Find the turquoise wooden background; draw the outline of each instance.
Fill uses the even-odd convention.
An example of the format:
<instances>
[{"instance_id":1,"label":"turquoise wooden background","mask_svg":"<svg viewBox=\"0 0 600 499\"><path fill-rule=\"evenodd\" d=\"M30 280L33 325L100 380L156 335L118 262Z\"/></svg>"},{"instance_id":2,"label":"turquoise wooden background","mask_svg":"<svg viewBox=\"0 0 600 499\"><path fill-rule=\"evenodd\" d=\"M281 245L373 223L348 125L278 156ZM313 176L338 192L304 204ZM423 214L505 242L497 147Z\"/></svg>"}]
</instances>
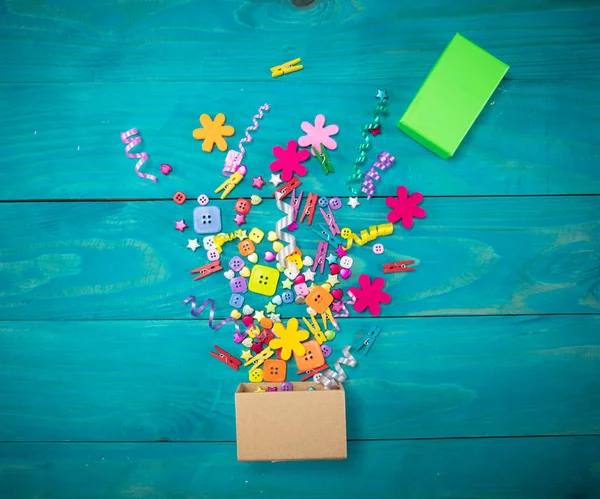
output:
<instances>
[{"instance_id":1,"label":"turquoise wooden background","mask_svg":"<svg viewBox=\"0 0 600 499\"><path fill-rule=\"evenodd\" d=\"M343 497L588 499L600 497L600 177L598 149L600 126L600 8L596 0L458 0L452 1L318 0L308 9L293 8L290 0L144 1L3 0L0 4L0 141L3 161L0 181L0 497L53 498ZM179 302L189 294L227 298L226 282L211 293L205 283L191 281L188 272L204 258L185 249L188 235L173 231L173 220L190 216L197 195L216 187L224 153L205 154L190 135L201 113L223 112L238 131L229 144L235 144L258 106L267 101L272 108L248 149L246 165L266 176L273 146L300 135L299 123L321 113L340 126L339 147L332 155L340 181L354 159L360 128L373 110L377 88L388 89L390 113L374 148L396 154L398 162L377 187L380 197L339 213L340 225L360 229L385 215L384 197L401 184L424 193L427 218L385 240L386 254L378 259L367 247L356 250L356 272L378 273L382 262L407 257L417 259L417 273L391 276L388 284L394 299L378 320L384 331L367 357L360 356L347 384L349 459L341 462L239 463L235 459L233 389L246 377L215 362L207 353L214 343L232 348L229 331L211 332ZM512 66L454 159L442 161L393 128L441 50L457 30ZM160 162L172 163L175 172L156 184L137 178L119 140L119 132L138 126L151 159L143 170L157 172ZM373 319L357 315L345 320L334 346L357 343ZM328 195L347 196L312 164L304 188ZM249 215L249 226L270 227L279 216L272 200L266 200ZM295 57L303 58L305 70L273 80L267 68ZM170 200L177 189L192 198L182 208ZM309 230L298 235L308 248L316 244ZM217 201L230 214L234 200ZM252 194L247 182L235 194Z\"/></svg>"}]
</instances>

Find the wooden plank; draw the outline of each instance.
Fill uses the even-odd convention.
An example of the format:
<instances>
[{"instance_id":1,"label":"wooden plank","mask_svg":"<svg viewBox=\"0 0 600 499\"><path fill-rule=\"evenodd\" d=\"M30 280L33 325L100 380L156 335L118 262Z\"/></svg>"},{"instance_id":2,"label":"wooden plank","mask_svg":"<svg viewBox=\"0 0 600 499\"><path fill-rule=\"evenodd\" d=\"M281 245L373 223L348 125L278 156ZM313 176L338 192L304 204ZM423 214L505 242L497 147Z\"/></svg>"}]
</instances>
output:
<instances>
[{"instance_id":1,"label":"wooden plank","mask_svg":"<svg viewBox=\"0 0 600 499\"><path fill-rule=\"evenodd\" d=\"M454 33L460 31L511 66L510 79L536 78L597 77L599 68L598 45L600 10L594 0L542 2L535 0L508 0L492 6L473 0L448 3L442 0L428 0L411 5L373 0L342 2L317 1L312 9L295 9L290 1L266 2L223 0L217 3L208 0L183 3L175 1L145 2L118 2L103 6L56 0L52 2L5 2L0 20L2 82L71 82L176 80L193 81L267 81L271 79L270 67L301 56L306 67L301 74L287 76L313 82L365 80L389 82L412 76L424 77Z\"/></svg>"},{"instance_id":2,"label":"wooden plank","mask_svg":"<svg viewBox=\"0 0 600 499\"><path fill-rule=\"evenodd\" d=\"M350 442L347 461L310 461L287 463L237 463L234 444L199 443L195 444L97 444L93 443L9 444L0 447L0 490L10 491L11 499L83 499L103 497L120 498L142 497L149 498L236 498L253 497L276 498L335 497L428 498L453 499L476 498L532 499L595 498L600 494L600 439L596 437L564 438L446 440L374 442Z\"/></svg>"},{"instance_id":3,"label":"wooden plank","mask_svg":"<svg viewBox=\"0 0 600 499\"><path fill-rule=\"evenodd\" d=\"M600 286L597 273L599 255L600 197L542 198L516 198L424 199L427 218L417 221L409 232L398 224L393 235L378 239L387 249L383 255L374 255L370 245L352 247L348 254L354 258L353 275L340 286L344 289L356 285L359 274L383 275L382 263L414 258L417 272L386 275L386 290L393 295L393 304L381 308L384 316L568 313L597 312L600 307ZM8 203L0 204L0 257L3 286L0 307L3 320L145 319L189 317L189 307L180 304L190 294L218 300L217 313L219 317L229 316L230 283L219 273L194 282L188 271L208 262L204 250L186 250L188 238L198 237L190 228L183 234L173 229L175 220L184 218L191 225L195 200L180 206L172 202ZM383 199L374 199L353 211L347 206L335 213L340 226L357 231L384 222L388 210ZM248 214L248 230L255 226L271 231L280 215L273 200L265 200ZM305 254L315 256L318 238L305 223L294 233ZM226 232L238 228L233 221L233 201L220 201ZM246 302L259 311L270 301L269 297L248 293ZM278 307L282 317L307 313L305 307L293 304ZM222 253L224 265L239 251L233 242ZM266 239L258 247L260 258L270 246Z\"/></svg>"},{"instance_id":4,"label":"wooden plank","mask_svg":"<svg viewBox=\"0 0 600 499\"><path fill-rule=\"evenodd\" d=\"M358 365L346 371L348 437L369 439L600 433L600 383L596 375L600 362L600 316L482 317L454 318L378 319L382 332L367 356L354 350ZM230 327L213 334L201 319L179 321L3 322L0 328L0 384L3 388L0 409L0 441L191 441L235 441L233 394L239 382L248 381L247 367L235 372L208 355L215 343L234 355L241 355L241 347L232 343ZM347 319L331 344L335 360L346 343L357 347L372 321ZM294 361L288 362L288 380L298 380Z\"/></svg>"},{"instance_id":5,"label":"wooden plank","mask_svg":"<svg viewBox=\"0 0 600 499\"><path fill-rule=\"evenodd\" d=\"M271 106L247 150L244 162L249 169L249 176L234 192L234 196L258 193L269 196L273 186L269 184L261 191L252 188L250 176L270 177L269 164L275 159L271 149L303 134L299 125L320 113L339 126L338 149L329 154L337 173L326 177L314 158L307 162L309 173L303 180L303 188L331 196L350 194L345 185L361 141L360 128L371 120L377 87L373 83L311 84L288 81L283 86L260 83L136 83L48 85L0 85L0 102L12 111L0 124L6 168L0 169L0 199L171 198L178 189L195 199L202 191L210 195L225 180L221 173L226 152L204 153L192 134L201 113L224 113L237 131L228 144L235 149L257 108L266 102ZM600 194L600 179L596 166L596 137L600 124L600 104L596 80L569 80L534 82L504 81L453 158L445 162L396 129L395 124L421 83L416 79L403 79L387 86L389 114L382 119L383 133L374 138L366 167L384 150L398 157L395 167L385 172L377 185L377 195L392 195L400 184L430 195L540 194ZM158 184L134 175L135 160L127 158L118 134L133 127L139 128L144 146L151 158L141 170L158 175ZM160 174L159 164L167 162L175 169L168 178Z\"/></svg>"}]
</instances>

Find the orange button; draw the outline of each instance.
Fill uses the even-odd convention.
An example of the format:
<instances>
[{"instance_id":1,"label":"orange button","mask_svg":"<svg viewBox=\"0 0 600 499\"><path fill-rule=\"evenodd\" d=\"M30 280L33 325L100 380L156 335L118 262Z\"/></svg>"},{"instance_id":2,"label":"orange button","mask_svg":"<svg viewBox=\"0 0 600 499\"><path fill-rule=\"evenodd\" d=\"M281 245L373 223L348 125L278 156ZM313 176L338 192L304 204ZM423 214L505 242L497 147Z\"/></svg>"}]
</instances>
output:
<instances>
[{"instance_id":1,"label":"orange button","mask_svg":"<svg viewBox=\"0 0 600 499\"><path fill-rule=\"evenodd\" d=\"M301 356L295 354L295 359L298 367L298 371L306 371L318 368L325 364L325 359L321 347L316 340L312 340L301 343L306 349L306 353Z\"/></svg>"},{"instance_id":2,"label":"orange button","mask_svg":"<svg viewBox=\"0 0 600 499\"><path fill-rule=\"evenodd\" d=\"M181 204L185 203L186 199L186 195L183 192L179 191L174 194L173 199L176 203L181 205Z\"/></svg>"},{"instance_id":3,"label":"orange button","mask_svg":"<svg viewBox=\"0 0 600 499\"><path fill-rule=\"evenodd\" d=\"M238 244L238 248L242 256L246 256L248 255L256 252L254 244L250 239L244 239Z\"/></svg>"},{"instance_id":4,"label":"orange button","mask_svg":"<svg viewBox=\"0 0 600 499\"><path fill-rule=\"evenodd\" d=\"M273 322L270 318L266 317L262 319L261 318L260 324L263 329L271 329L273 326Z\"/></svg>"},{"instance_id":5,"label":"orange button","mask_svg":"<svg viewBox=\"0 0 600 499\"><path fill-rule=\"evenodd\" d=\"M305 303L310 307L317 313L324 313L329 307L333 301L333 297L329 291L324 288L320 286L315 286L310 292L308 296L305 299Z\"/></svg>"},{"instance_id":6,"label":"orange button","mask_svg":"<svg viewBox=\"0 0 600 499\"><path fill-rule=\"evenodd\" d=\"M285 381L286 377L286 373L287 367L286 362L282 360L265 360L263 367L263 371L264 381L269 382L281 382Z\"/></svg>"}]
</instances>

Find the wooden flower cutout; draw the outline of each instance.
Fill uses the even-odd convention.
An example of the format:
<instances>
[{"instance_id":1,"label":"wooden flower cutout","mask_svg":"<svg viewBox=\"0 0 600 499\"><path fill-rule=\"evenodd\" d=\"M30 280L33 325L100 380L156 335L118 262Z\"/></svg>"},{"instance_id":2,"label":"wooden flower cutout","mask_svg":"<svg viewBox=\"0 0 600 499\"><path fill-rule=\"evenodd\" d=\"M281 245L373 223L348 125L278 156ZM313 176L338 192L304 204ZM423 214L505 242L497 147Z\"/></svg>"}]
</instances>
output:
<instances>
[{"instance_id":1,"label":"wooden flower cutout","mask_svg":"<svg viewBox=\"0 0 600 499\"><path fill-rule=\"evenodd\" d=\"M193 131L193 137L197 140L203 140L202 150L206 152L211 152L215 143L220 151L225 151L227 148L227 143L223 137L231 137L235 132L234 128L228 125L224 125L225 119L224 114L220 113L215 116L214 122L207 113L200 116L200 122L203 128L198 128Z\"/></svg>"},{"instance_id":2,"label":"wooden flower cutout","mask_svg":"<svg viewBox=\"0 0 600 499\"><path fill-rule=\"evenodd\" d=\"M303 355L306 353L306 349L301 343L309 338L309 333L304 330L298 330L298 320L295 318L291 318L288 322L286 327L284 327L283 323L275 323L273 327L273 333L279 337L270 341L269 345L273 350L281 348L281 358L284 360L288 360L291 358L292 352L297 355Z\"/></svg>"}]
</instances>

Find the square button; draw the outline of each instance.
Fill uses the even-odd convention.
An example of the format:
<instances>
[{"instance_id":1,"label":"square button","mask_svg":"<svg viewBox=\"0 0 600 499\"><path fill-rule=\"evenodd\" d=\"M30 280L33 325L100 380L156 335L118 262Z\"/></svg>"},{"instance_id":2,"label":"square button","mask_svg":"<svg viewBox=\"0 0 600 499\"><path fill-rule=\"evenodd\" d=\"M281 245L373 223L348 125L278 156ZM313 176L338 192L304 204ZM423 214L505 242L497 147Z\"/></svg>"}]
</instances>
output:
<instances>
[{"instance_id":1,"label":"square button","mask_svg":"<svg viewBox=\"0 0 600 499\"><path fill-rule=\"evenodd\" d=\"M238 243L238 248L243 257L248 255L256 252L254 244L250 239L245 239Z\"/></svg>"},{"instance_id":2,"label":"square button","mask_svg":"<svg viewBox=\"0 0 600 499\"><path fill-rule=\"evenodd\" d=\"M244 301L244 296L240 294L236 293L232 294L229 301L229 305L235 308L239 308L243 305Z\"/></svg>"},{"instance_id":3,"label":"square button","mask_svg":"<svg viewBox=\"0 0 600 499\"><path fill-rule=\"evenodd\" d=\"M315 286L305 299L306 304L313 309L317 313L324 313L329 307L333 301L333 297L329 291L324 288L320 286Z\"/></svg>"},{"instance_id":4,"label":"square button","mask_svg":"<svg viewBox=\"0 0 600 499\"><path fill-rule=\"evenodd\" d=\"M301 283L294 286L294 291L296 295L305 297L308 296L309 292L307 285L305 283Z\"/></svg>"},{"instance_id":5,"label":"square button","mask_svg":"<svg viewBox=\"0 0 600 499\"><path fill-rule=\"evenodd\" d=\"M251 201L245 198L238 198L234 207L234 210L238 213L245 215L249 213L251 208Z\"/></svg>"},{"instance_id":6,"label":"square button","mask_svg":"<svg viewBox=\"0 0 600 499\"><path fill-rule=\"evenodd\" d=\"M286 377L286 373L287 367L286 362L282 360L269 360L271 359L265 361L263 366L264 376L264 381L269 382L281 382L285 381Z\"/></svg>"},{"instance_id":7,"label":"square button","mask_svg":"<svg viewBox=\"0 0 600 499\"><path fill-rule=\"evenodd\" d=\"M209 249L207 252L207 256L210 262L215 261L220 259L220 255L217 249Z\"/></svg>"},{"instance_id":8,"label":"square button","mask_svg":"<svg viewBox=\"0 0 600 499\"><path fill-rule=\"evenodd\" d=\"M300 356L295 354L294 356L298 367L298 371L306 371L318 368L325 364L325 359L321 347L316 340L310 340L302 343L306 350L305 354Z\"/></svg>"},{"instance_id":9,"label":"square button","mask_svg":"<svg viewBox=\"0 0 600 499\"><path fill-rule=\"evenodd\" d=\"M247 290L247 282L245 278L240 276L234 278L230 280L230 285L232 292L237 293L245 293Z\"/></svg>"},{"instance_id":10,"label":"square button","mask_svg":"<svg viewBox=\"0 0 600 499\"><path fill-rule=\"evenodd\" d=\"M233 271L238 272L245 266L245 263L243 259L236 255L229 262L229 266Z\"/></svg>"},{"instance_id":11,"label":"square button","mask_svg":"<svg viewBox=\"0 0 600 499\"><path fill-rule=\"evenodd\" d=\"M253 243L258 244L261 242L265 235L263 231L257 228L253 228L249 234L249 236L248 234L249 239L253 241Z\"/></svg>"},{"instance_id":12,"label":"square button","mask_svg":"<svg viewBox=\"0 0 600 499\"><path fill-rule=\"evenodd\" d=\"M280 274L277 269L260 265L255 265L252 269L248 289L252 292L267 296L273 296L276 291Z\"/></svg>"},{"instance_id":13,"label":"square button","mask_svg":"<svg viewBox=\"0 0 600 499\"><path fill-rule=\"evenodd\" d=\"M204 249L208 250L212 249L216 249L216 245L214 240L214 236L205 236L203 239L203 245Z\"/></svg>"},{"instance_id":14,"label":"square button","mask_svg":"<svg viewBox=\"0 0 600 499\"><path fill-rule=\"evenodd\" d=\"M205 206L199 206L193 210L194 226L195 232L199 234L216 233L220 231L222 226L221 221L221 212L218 206L209 205Z\"/></svg>"}]
</instances>

